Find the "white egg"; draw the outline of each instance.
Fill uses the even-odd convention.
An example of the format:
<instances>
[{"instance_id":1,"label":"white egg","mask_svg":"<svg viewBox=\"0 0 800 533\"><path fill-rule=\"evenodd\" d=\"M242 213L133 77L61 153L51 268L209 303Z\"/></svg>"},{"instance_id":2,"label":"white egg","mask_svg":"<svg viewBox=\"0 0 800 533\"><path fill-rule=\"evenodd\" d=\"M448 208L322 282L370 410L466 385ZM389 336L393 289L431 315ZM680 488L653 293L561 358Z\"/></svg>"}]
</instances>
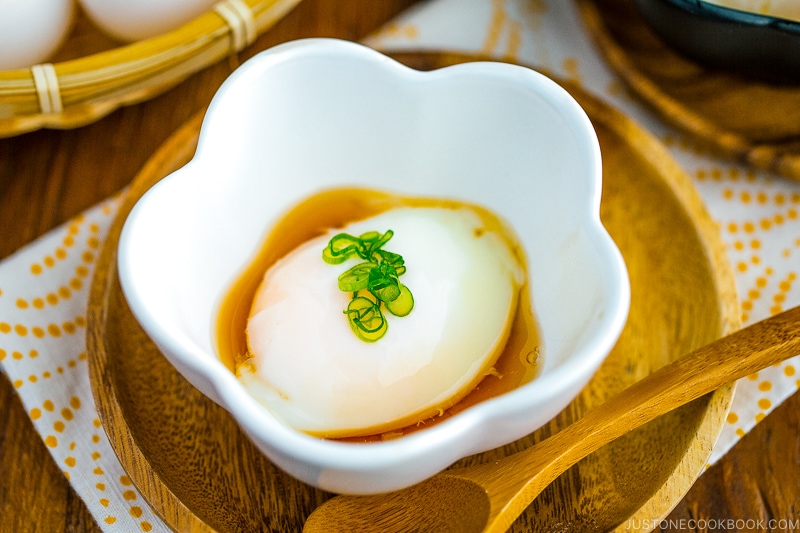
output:
<instances>
[{"instance_id":1,"label":"white egg","mask_svg":"<svg viewBox=\"0 0 800 533\"><path fill-rule=\"evenodd\" d=\"M251 359L239 369L238 376L255 397L288 425L312 434L331 437L378 433L412 424L449 406L469 391L488 373L505 344L525 273L506 239L486 229L479 216L470 209L410 208L394 209L308 242L294 250L267 271L255 298L246 330ZM364 342L354 334L343 311L353 296L338 289L337 277L362 259L351 259L339 266L324 263L321 253L332 236L340 231L354 235L390 229L395 233L383 248L403 256L407 270L399 279L413 294L415 304L410 314L401 318L387 313L388 332L376 342Z\"/></svg>"},{"instance_id":2,"label":"white egg","mask_svg":"<svg viewBox=\"0 0 800 533\"><path fill-rule=\"evenodd\" d=\"M148 38L167 33L209 10L218 0L79 0L88 17L102 30L118 40L130 42Z\"/></svg>"},{"instance_id":3,"label":"white egg","mask_svg":"<svg viewBox=\"0 0 800 533\"><path fill-rule=\"evenodd\" d=\"M71 29L74 16L75 6L73 0L0 0L0 70L8 70L26 68L46 61L58 48L63 42Z\"/></svg>"}]
</instances>

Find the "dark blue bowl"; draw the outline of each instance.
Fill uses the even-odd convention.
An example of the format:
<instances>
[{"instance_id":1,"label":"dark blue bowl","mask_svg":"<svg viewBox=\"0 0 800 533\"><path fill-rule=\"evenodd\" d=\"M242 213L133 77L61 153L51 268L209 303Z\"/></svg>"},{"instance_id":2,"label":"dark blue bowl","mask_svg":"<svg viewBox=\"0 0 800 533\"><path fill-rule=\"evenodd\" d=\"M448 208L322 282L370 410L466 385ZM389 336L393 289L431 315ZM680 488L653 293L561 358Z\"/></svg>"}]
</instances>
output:
<instances>
[{"instance_id":1,"label":"dark blue bowl","mask_svg":"<svg viewBox=\"0 0 800 533\"><path fill-rule=\"evenodd\" d=\"M800 84L800 23L793 21L726 8L698 0L635 0L639 11L650 26L669 46L689 58L709 67L737 73L775 83Z\"/></svg>"}]
</instances>

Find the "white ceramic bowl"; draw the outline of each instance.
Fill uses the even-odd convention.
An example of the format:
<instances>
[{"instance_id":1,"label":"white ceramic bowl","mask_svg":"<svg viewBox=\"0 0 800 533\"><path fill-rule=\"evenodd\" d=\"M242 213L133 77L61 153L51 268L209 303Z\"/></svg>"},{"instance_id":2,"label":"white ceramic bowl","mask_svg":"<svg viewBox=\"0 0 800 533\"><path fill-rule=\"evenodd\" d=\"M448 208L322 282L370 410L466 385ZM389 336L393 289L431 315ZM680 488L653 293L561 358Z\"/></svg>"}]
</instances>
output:
<instances>
[{"instance_id":1,"label":"white ceramic bowl","mask_svg":"<svg viewBox=\"0 0 800 533\"><path fill-rule=\"evenodd\" d=\"M402 488L429 477L460 458L509 443L539 428L569 403L592 376L619 337L629 309L629 283L622 257L600 222L601 163L598 140L587 116L566 91L545 76L526 68L491 62L463 64L430 72L412 70L366 47L338 40L310 39L279 45L245 62L221 87L205 117L196 154L191 162L160 182L139 201L126 221L119 245L119 271L122 287L134 314L165 356L194 386L230 412L250 438L274 463L303 481L337 493L374 493ZM221 298L258 248L266 231L287 208L321 189L344 185L387 189L406 194L461 199L486 206L509 221L519 234L528 256L534 310L540 322L544 351L544 366L536 380L513 391L477 405L435 426L391 441L360 444L321 440L286 427L255 401L217 357L213 326Z\"/></svg>"}]
</instances>

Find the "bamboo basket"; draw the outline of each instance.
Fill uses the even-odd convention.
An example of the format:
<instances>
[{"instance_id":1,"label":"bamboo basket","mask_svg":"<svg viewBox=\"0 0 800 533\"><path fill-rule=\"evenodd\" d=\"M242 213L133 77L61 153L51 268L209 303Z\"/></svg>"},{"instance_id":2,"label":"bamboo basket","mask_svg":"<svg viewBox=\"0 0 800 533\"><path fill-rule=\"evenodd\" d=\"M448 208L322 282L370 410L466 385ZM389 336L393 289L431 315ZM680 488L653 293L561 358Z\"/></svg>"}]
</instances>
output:
<instances>
[{"instance_id":1,"label":"bamboo basket","mask_svg":"<svg viewBox=\"0 0 800 533\"><path fill-rule=\"evenodd\" d=\"M9 137L42 128L66 129L78 127L95 121L122 106L137 103L161 94L193 74L244 48L277 22L302 0L222 0L207 12L169 33L122 46L109 39L99 36L99 30L94 30L84 15L79 12L75 30L64 46L73 49L103 47L107 49L72 59L59 60L64 51L53 57L55 61L25 69L0 71L0 137ZM69 42L79 40L82 32L84 44Z\"/></svg>"}]
</instances>

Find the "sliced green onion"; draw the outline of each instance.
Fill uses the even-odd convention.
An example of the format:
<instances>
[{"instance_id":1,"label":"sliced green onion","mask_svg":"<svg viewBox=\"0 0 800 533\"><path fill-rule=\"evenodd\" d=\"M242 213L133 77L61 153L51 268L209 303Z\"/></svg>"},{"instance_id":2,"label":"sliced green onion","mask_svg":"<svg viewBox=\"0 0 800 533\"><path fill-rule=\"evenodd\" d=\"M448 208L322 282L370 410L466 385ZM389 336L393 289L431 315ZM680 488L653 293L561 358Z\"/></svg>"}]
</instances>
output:
<instances>
[{"instance_id":1,"label":"sliced green onion","mask_svg":"<svg viewBox=\"0 0 800 533\"><path fill-rule=\"evenodd\" d=\"M377 231L366 232L357 237L344 233L335 235L322 252L322 257L325 262L331 264L340 264L350 258L357 256L366 261L352 267L338 277L338 286L341 291L353 293L353 297L345 311L351 328L358 337L367 342L374 342L383 337L388 329L388 324L381 309L381 304L386 305L387 310L395 316L407 316L414 307L413 297L409 289L398 281L399 276L407 272L402 255L381 249L395 234L391 229L382 234ZM362 290L367 290L369 294L359 295ZM369 299L368 295L374 296L375 300Z\"/></svg>"},{"instance_id":2,"label":"sliced green onion","mask_svg":"<svg viewBox=\"0 0 800 533\"><path fill-rule=\"evenodd\" d=\"M369 255L371 256L376 252L387 242L392 238L393 234L393 230L389 230L377 239L373 242L370 242L370 246L368 252Z\"/></svg>"},{"instance_id":3,"label":"sliced green onion","mask_svg":"<svg viewBox=\"0 0 800 533\"><path fill-rule=\"evenodd\" d=\"M349 269L338 277L338 288L344 292L356 292L367 288L372 270L378 266L374 263L366 262L357 265Z\"/></svg>"},{"instance_id":4,"label":"sliced green onion","mask_svg":"<svg viewBox=\"0 0 800 533\"><path fill-rule=\"evenodd\" d=\"M366 243L373 243L381 238L381 233L377 231L369 231L359 236L360 240Z\"/></svg>"},{"instance_id":5,"label":"sliced green onion","mask_svg":"<svg viewBox=\"0 0 800 533\"><path fill-rule=\"evenodd\" d=\"M352 330L361 340L368 342L374 342L383 337L388 329L388 325L378 304L365 297L357 296L351 300L346 311L345 311Z\"/></svg>"},{"instance_id":6,"label":"sliced green onion","mask_svg":"<svg viewBox=\"0 0 800 533\"><path fill-rule=\"evenodd\" d=\"M370 287L370 292L379 300L387 304L393 301L399 297L401 292L399 287L396 281L391 281L391 280L378 287Z\"/></svg>"},{"instance_id":7,"label":"sliced green onion","mask_svg":"<svg viewBox=\"0 0 800 533\"><path fill-rule=\"evenodd\" d=\"M391 301L398 297L400 291L399 290L396 270L390 265L384 263L374 268L370 271L367 289L378 299L385 302Z\"/></svg>"},{"instance_id":8,"label":"sliced green onion","mask_svg":"<svg viewBox=\"0 0 800 533\"><path fill-rule=\"evenodd\" d=\"M323 259L326 263L333 264L339 264L343 262L353 255L357 253L361 245L359 240L346 233L340 233L333 237L323 251Z\"/></svg>"},{"instance_id":9,"label":"sliced green onion","mask_svg":"<svg viewBox=\"0 0 800 533\"><path fill-rule=\"evenodd\" d=\"M389 312L396 316L401 317L407 316L412 310L414 306L414 299L410 290L405 285L401 284L399 286L399 296L392 301L384 302L386 307Z\"/></svg>"},{"instance_id":10,"label":"sliced green onion","mask_svg":"<svg viewBox=\"0 0 800 533\"><path fill-rule=\"evenodd\" d=\"M384 250L379 250L376 252L380 258L382 263L386 263L391 265L395 267L403 265L404 261L401 255L391 252Z\"/></svg>"}]
</instances>

